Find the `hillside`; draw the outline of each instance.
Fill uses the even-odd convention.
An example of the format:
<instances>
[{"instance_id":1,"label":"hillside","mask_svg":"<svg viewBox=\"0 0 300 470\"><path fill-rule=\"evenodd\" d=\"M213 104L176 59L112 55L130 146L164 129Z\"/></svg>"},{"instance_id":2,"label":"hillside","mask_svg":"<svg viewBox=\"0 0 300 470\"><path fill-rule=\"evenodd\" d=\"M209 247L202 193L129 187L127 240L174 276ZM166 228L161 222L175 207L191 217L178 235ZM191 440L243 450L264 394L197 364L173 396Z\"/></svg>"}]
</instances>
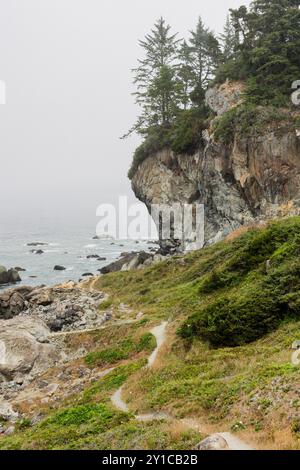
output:
<instances>
[{"instance_id":1,"label":"hillside","mask_svg":"<svg viewBox=\"0 0 300 470\"><path fill-rule=\"evenodd\" d=\"M21 414L15 435L0 438L0 449L141 449L192 449L204 437L216 432L232 432L254 448L299 449L300 426L299 367L291 363L292 343L300 338L299 293L299 255L300 217L295 217L233 234L227 239L203 250L172 258L142 270L109 274L94 280L88 287L109 294L101 303L99 314L110 311L112 318L104 327L93 331L74 332L57 337L68 346L69 352L85 347L89 353L52 368L35 379L14 401L14 406ZM166 329L166 339L152 368L145 369L146 359L156 346L151 330L164 321L168 323ZM116 410L110 398L122 386L122 397L128 408L128 412ZM43 388L37 385L43 381L59 384L54 395L43 395ZM134 416L158 412L156 421L139 421Z\"/></svg>"}]
</instances>

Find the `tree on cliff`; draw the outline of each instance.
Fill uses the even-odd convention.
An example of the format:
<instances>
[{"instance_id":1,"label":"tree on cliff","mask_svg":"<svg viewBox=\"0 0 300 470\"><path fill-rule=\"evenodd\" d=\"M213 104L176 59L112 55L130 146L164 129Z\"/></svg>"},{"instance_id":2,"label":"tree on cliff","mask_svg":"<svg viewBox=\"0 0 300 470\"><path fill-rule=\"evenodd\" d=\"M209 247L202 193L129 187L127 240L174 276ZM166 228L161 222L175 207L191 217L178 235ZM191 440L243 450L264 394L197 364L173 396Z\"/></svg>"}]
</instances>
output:
<instances>
[{"instance_id":1,"label":"tree on cliff","mask_svg":"<svg viewBox=\"0 0 300 470\"><path fill-rule=\"evenodd\" d=\"M192 83L193 91L191 95L192 101L196 104L201 104L203 99L203 92L207 87L208 84L214 76L215 71L220 59L220 49L218 41L212 32L207 28L205 26L200 16L195 31L191 31L190 43L191 53Z\"/></svg>"},{"instance_id":2,"label":"tree on cliff","mask_svg":"<svg viewBox=\"0 0 300 470\"><path fill-rule=\"evenodd\" d=\"M167 25L164 19L160 18L155 24L150 34L146 35L144 40L140 40L140 45L144 49L145 57L138 61L139 65L134 71L135 76L134 83L137 87L137 91L134 94L137 102L143 111L138 119L137 123L131 131L136 131L143 134L149 129L156 126L169 126L175 117L179 103L180 97L179 89L180 85L177 79L176 72L176 61L178 54L179 41L176 34L170 34L171 27Z\"/></svg>"},{"instance_id":3,"label":"tree on cliff","mask_svg":"<svg viewBox=\"0 0 300 470\"><path fill-rule=\"evenodd\" d=\"M181 102L184 109L189 108L191 96L190 95L193 90L194 80L194 76L192 62L192 50L188 43L184 40L181 44L178 55L178 59L179 63L178 68L178 79L180 84Z\"/></svg>"},{"instance_id":4,"label":"tree on cliff","mask_svg":"<svg viewBox=\"0 0 300 470\"><path fill-rule=\"evenodd\" d=\"M257 0L251 4L250 10L243 6L236 10L232 10L232 15L234 27L241 38L241 44L235 58L238 64L236 69L237 76L232 78L244 78L248 79L247 95L248 101L257 104L273 104L278 106L285 105L289 98L292 82L299 79L300 35L300 21L299 0Z\"/></svg>"},{"instance_id":5,"label":"tree on cliff","mask_svg":"<svg viewBox=\"0 0 300 470\"><path fill-rule=\"evenodd\" d=\"M234 57L237 49L239 45L239 37L237 32L234 26L230 15L228 15L226 21L223 32L220 36L220 40L222 45L222 62L226 62Z\"/></svg>"}]
</instances>

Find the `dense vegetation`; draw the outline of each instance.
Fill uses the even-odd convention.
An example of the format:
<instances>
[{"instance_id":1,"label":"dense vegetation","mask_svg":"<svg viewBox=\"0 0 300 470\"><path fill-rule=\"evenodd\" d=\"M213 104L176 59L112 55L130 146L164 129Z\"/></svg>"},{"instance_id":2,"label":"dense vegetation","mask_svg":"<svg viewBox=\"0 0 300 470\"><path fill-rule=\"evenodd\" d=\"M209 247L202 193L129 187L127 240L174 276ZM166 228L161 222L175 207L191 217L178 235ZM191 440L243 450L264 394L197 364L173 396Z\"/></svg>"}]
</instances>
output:
<instances>
[{"instance_id":1,"label":"dense vegetation","mask_svg":"<svg viewBox=\"0 0 300 470\"><path fill-rule=\"evenodd\" d=\"M135 70L136 100L141 109L141 115L129 133L136 131L142 136L143 142L135 153L129 177L133 177L140 163L152 153L167 146L177 153L191 153L202 145L202 132L209 124L210 112L205 104L205 92L209 86L229 80L245 82L244 103L238 114L246 121L250 113L261 115L260 106L268 107L273 117L280 107L291 107L291 84L300 78L300 21L299 0L255 0L249 8L242 6L236 10L231 10L222 34L218 37L204 25L200 17L195 29L187 40L179 40L177 34L171 34L171 29L162 18L155 24L153 29L140 44L145 52L145 57L141 60ZM234 130L234 116L225 117ZM219 137L224 135L219 132Z\"/></svg>"},{"instance_id":2,"label":"dense vegetation","mask_svg":"<svg viewBox=\"0 0 300 470\"><path fill-rule=\"evenodd\" d=\"M120 274L112 276L106 276L100 281L103 288L111 286L119 299L123 298L126 303L134 303L136 298L140 309L158 318L164 318L167 312L170 317L185 316L185 320L178 330L181 336L190 340L194 337L207 341L214 347L237 346L254 341L279 327L281 323L293 319L300 319L300 305L299 301L300 287L300 218L296 217L278 222L274 222L264 228L253 228L231 241L225 241L185 256L183 264L181 258L174 258L140 273Z\"/></svg>"}]
</instances>

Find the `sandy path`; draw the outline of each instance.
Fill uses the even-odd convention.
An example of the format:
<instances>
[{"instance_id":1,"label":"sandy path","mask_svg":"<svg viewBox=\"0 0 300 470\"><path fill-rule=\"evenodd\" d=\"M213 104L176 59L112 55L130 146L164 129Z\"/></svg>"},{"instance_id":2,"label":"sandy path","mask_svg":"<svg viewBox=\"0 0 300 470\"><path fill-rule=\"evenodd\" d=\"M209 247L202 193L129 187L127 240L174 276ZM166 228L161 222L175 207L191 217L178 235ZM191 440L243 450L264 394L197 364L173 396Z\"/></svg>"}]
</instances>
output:
<instances>
[{"instance_id":1,"label":"sandy path","mask_svg":"<svg viewBox=\"0 0 300 470\"><path fill-rule=\"evenodd\" d=\"M159 351L161 347L164 343L166 339L166 329L168 324L167 322L163 322L162 324L152 329L150 332L156 339L157 346L148 359L148 366L146 367L152 368L154 364L157 357Z\"/></svg>"},{"instance_id":2,"label":"sandy path","mask_svg":"<svg viewBox=\"0 0 300 470\"><path fill-rule=\"evenodd\" d=\"M254 449L241 440L235 436L228 432L224 432L226 433L217 433L217 434L225 439L228 444L230 450L237 450L241 451L246 450L254 450Z\"/></svg>"},{"instance_id":3,"label":"sandy path","mask_svg":"<svg viewBox=\"0 0 300 470\"><path fill-rule=\"evenodd\" d=\"M157 345L155 349L149 357L147 367L152 368L155 363L158 354L166 339L166 330L168 323L164 321L162 324L152 329L151 333L155 336ZM248 445L230 433L226 432L224 433L216 433L225 439L230 450L254 450ZM136 420L144 422L159 420L175 421L173 417L161 412L156 412L147 414L134 416ZM114 394L111 398L111 400L114 406L121 411L126 412L130 412L128 405L122 400L122 393L123 385ZM201 429L200 424L193 420L181 420L182 422L186 422L192 428L197 429L200 433Z\"/></svg>"},{"instance_id":4,"label":"sandy path","mask_svg":"<svg viewBox=\"0 0 300 470\"><path fill-rule=\"evenodd\" d=\"M154 366L157 356L161 348L164 344L166 340L166 331L168 322L163 322L163 323L155 327L150 332L155 336L157 346L148 358L148 363L146 367L151 368ZM230 450L238 451L249 450L254 450L253 448L235 436L228 432L221 433L216 433L225 439ZM173 417L162 412L155 412L136 416L135 419L142 422L149 422L159 420L175 421ZM115 392L111 398L111 401L115 408L126 413L130 412L129 408L122 398L122 394L123 386ZM191 427L201 432L201 425L196 420L184 419L181 422L186 422ZM89 290L99 292L95 289L95 285L99 278L93 279L89 287Z\"/></svg>"},{"instance_id":5,"label":"sandy path","mask_svg":"<svg viewBox=\"0 0 300 470\"><path fill-rule=\"evenodd\" d=\"M167 326L168 322L163 322L162 324L154 328L150 331L154 336L156 340L156 347L149 357L148 359L148 363L146 367L152 368L155 362L158 353L161 347L164 343L166 338L165 337L165 333ZM123 385L115 392L111 398L113 405L118 409L124 412L129 412L128 405L123 401L122 397L122 393ZM136 416L136 419L140 421L149 421L165 419L165 415L161 413L149 413L151 414Z\"/></svg>"}]
</instances>

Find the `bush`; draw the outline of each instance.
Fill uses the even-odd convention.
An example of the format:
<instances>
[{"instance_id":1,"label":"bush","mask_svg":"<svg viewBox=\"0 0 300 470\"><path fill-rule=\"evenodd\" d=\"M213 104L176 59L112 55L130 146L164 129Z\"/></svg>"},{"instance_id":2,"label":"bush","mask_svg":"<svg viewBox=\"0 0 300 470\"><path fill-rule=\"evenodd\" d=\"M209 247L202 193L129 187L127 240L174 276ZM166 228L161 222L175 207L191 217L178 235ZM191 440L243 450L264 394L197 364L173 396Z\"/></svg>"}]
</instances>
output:
<instances>
[{"instance_id":1,"label":"bush","mask_svg":"<svg viewBox=\"0 0 300 470\"><path fill-rule=\"evenodd\" d=\"M113 364L123 360L128 359L132 355L143 351L147 351L151 350L155 348L156 344L154 336L150 333L145 333L147 334L142 335L137 342L133 341L130 337L122 341L113 348L104 349L100 351L96 351L91 353L86 356L85 361L89 366L101 366L107 364Z\"/></svg>"},{"instance_id":2,"label":"bush","mask_svg":"<svg viewBox=\"0 0 300 470\"><path fill-rule=\"evenodd\" d=\"M214 134L216 140L227 145L233 144L235 136L238 136L242 138L255 137L262 135L265 133L269 126L273 126L276 123L288 123L290 116L278 108L272 107L265 108L251 104L243 104L230 110L217 119L214 124Z\"/></svg>"},{"instance_id":3,"label":"bush","mask_svg":"<svg viewBox=\"0 0 300 470\"><path fill-rule=\"evenodd\" d=\"M170 128L156 127L149 130L147 136L142 144L135 150L131 167L128 173L128 179L132 180L138 168L141 164L147 158L153 154L162 150L170 147Z\"/></svg>"},{"instance_id":4,"label":"bush","mask_svg":"<svg viewBox=\"0 0 300 470\"><path fill-rule=\"evenodd\" d=\"M166 148L172 149L175 153L183 153L192 154L198 149L202 142L202 132L207 126L207 122L208 110L204 105L199 107L180 112L173 124L167 127L155 127L148 130L147 135L143 143L135 151L132 164L128 174L129 179L133 178L139 166L150 156Z\"/></svg>"},{"instance_id":5,"label":"bush","mask_svg":"<svg viewBox=\"0 0 300 470\"><path fill-rule=\"evenodd\" d=\"M300 304L299 300L300 284L300 222L298 218L288 222L273 223L266 230L249 232L243 237L244 245L239 246L233 256L218 269L205 277L199 288L199 295L211 294L212 301L207 303L186 321L179 331L180 335L185 338L196 336L208 341L214 346L236 346L251 342L276 329L283 320L290 318L300 318ZM270 267L266 270L266 263L270 259Z\"/></svg>"},{"instance_id":6,"label":"bush","mask_svg":"<svg viewBox=\"0 0 300 470\"><path fill-rule=\"evenodd\" d=\"M199 108L189 109L191 110L184 111L180 114L174 124L171 134L171 146L172 150L176 153L181 153L194 154L201 145L203 141L202 134L203 130L207 128L207 123L205 119L205 114Z\"/></svg>"}]
</instances>

